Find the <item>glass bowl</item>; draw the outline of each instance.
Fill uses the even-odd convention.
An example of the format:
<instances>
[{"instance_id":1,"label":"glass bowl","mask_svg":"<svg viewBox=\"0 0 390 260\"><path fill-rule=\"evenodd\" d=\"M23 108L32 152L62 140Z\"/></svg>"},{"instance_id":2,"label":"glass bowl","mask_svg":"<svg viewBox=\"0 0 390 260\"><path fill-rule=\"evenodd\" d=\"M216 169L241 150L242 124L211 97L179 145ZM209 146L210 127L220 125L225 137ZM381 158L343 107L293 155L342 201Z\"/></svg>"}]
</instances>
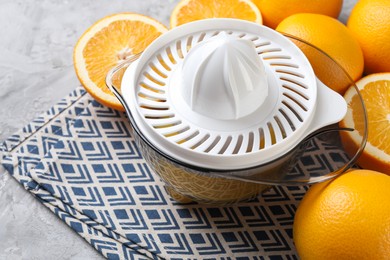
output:
<instances>
[{"instance_id":1,"label":"glass bowl","mask_svg":"<svg viewBox=\"0 0 390 260\"><path fill-rule=\"evenodd\" d=\"M367 137L367 120L365 115L364 121L356 125L363 129L355 129L353 125L340 128L338 124L329 125L318 130L308 136L286 154L268 163L249 168L230 170L211 169L189 164L172 157L165 153L148 140L136 124L132 114L121 93L119 86L122 76L131 63L138 59L139 55L135 55L111 70L106 76L106 84L122 103L125 108L131 124L136 142L140 149L144 158L153 171L165 182L167 190L173 198L181 202L187 202L192 201L222 205L253 199L274 185L305 185L325 181L342 174L352 167L364 148ZM318 48L302 40L290 35L283 35L299 46L310 62L317 77L326 84L330 82L338 84L340 88L352 88L360 99L361 105L358 109L362 114L366 114L365 108L359 92L352 79L340 65L329 56ZM347 152L339 136L342 131L358 131L363 134L359 146ZM333 73L318 73L324 63Z\"/></svg>"}]
</instances>

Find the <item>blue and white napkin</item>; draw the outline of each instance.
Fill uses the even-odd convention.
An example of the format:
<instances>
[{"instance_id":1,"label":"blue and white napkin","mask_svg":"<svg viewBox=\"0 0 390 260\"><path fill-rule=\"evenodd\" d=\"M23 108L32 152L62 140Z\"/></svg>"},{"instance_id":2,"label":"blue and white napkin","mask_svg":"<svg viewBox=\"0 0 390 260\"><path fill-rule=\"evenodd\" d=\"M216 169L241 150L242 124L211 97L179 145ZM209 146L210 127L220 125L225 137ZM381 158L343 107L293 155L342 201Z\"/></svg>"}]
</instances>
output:
<instances>
[{"instance_id":1,"label":"blue and white napkin","mask_svg":"<svg viewBox=\"0 0 390 260\"><path fill-rule=\"evenodd\" d=\"M4 142L0 147L1 155L1 162L13 177L31 193L104 256L110 259L260 259L268 258L283 259L297 259L292 237L292 223L297 206L308 186L274 187L255 200L231 206L219 207L194 203L181 204L172 199L165 190L163 182L153 173L144 160L130 132L130 125L125 114L100 105L80 88L78 88L50 110ZM317 152L301 161L306 167L321 168L331 167L330 159L336 159L341 154Z\"/></svg>"}]
</instances>

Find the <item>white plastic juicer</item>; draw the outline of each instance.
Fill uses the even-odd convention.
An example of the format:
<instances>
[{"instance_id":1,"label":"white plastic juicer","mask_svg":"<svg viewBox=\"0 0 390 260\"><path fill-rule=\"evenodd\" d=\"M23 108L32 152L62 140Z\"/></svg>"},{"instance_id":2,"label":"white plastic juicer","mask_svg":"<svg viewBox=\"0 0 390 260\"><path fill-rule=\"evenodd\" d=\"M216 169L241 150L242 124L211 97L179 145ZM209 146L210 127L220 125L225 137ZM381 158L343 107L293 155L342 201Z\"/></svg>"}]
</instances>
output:
<instances>
[{"instance_id":1,"label":"white plastic juicer","mask_svg":"<svg viewBox=\"0 0 390 260\"><path fill-rule=\"evenodd\" d=\"M227 19L209 19L190 23L173 29L155 40L137 59L130 60L122 80L121 93L112 86L111 78L123 65L110 72L107 77L107 84L125 106L137 141L147 162L166 183L173 196L179 199L184 197L203 202L220 203L229 203L252 198L265 189L268 184L288 183L284 177L299 155L302 141L317 130L341 120L346 112L347 106L342 96L331 90L317 79L309 62L300 49L284 36L269 28L241 20Z\"/></svg>"}]
</instances>

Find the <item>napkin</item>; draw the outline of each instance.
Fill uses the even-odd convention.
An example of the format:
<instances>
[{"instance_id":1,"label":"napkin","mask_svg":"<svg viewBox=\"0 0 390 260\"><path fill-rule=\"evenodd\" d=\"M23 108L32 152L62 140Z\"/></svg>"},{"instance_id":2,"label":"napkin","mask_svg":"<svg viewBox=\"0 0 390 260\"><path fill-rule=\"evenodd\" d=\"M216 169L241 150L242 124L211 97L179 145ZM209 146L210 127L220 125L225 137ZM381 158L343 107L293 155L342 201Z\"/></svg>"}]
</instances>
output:
<instances>
[{"instance_id":1,"label":"napkin","mask_svg":"<svg viewBox=\"0 0 390 260\"><path fill-rule=\"evenodd\" d=\"M79 86L51 109L5 141L0 147L2 164L19 183L104 256L110 259L228 259L236 258L253 259L273 258L278 259L298 259L292 238L292 228L294 213L308 186L281 186L273 187L254 200L223 207L194 203L178 203L169 196L162 181L146 163L131 133L131 127L125 113L110 109L99 104ZM345 155L330 147L325 146L325 150L312 149L315 153L306 154L294 171L300 172L302 167L332 170L332 162L345 160ZM306 149L318 148L318 140L309 145Z\"/></svg>"}]
</instances>

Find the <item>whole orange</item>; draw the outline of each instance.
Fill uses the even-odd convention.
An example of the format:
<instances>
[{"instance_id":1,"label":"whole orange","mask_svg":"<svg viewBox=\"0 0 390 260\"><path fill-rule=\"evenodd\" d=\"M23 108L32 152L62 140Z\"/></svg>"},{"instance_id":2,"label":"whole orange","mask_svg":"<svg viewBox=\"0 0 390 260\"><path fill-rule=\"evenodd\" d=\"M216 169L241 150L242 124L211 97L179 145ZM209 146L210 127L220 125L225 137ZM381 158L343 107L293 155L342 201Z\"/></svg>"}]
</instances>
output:
<instances>
[{"instance_id":1,"label":"whole orange","mask_svg":"<svg viewBox=\"0 0 390 260\"><path fill-rule=\"evenodd\" d=\"M325 15L337 18L342 8L343 0L276 0L251 0L256 4L260 10L263 18L264 25L268 26L275 29L278 24L285 18L291 15L298 13L316 13Z\"/></svg>"},{"instance_id":2,"label":"whole orange","mask_svg":"<svg viewBox=\"0 0 390 260\"><path fill-rule=\"evenodd\" d=\"M293 237L296 248L301 259L390 259L390 176L378 172L367 170L352 170L330 181L313 185L305 195L299 206L295 216L293 230Z\"/></svg>"},{"instance_id":3,"label":"whole orange","mask_svg":"<svg viewBox=\"0 0 390 260\"><path fill-rule=\"evenodd\" d=\"M313 67L314 71L319 79L328 86L341 94L350 86L350 82L340 67L341 66L355 82L362 76L364 65L363 54L358 42L349 31L346 26L336 19L320 14L301 13L290 16L285 19L277 26L276 30L283 33L295 36L317 47L321 50L326 53L326 55L308 45L298 41L294 41L301 49L307 57Z\"/></svg>"},{"instance_id":4,"label":"whole orange","mask_svg":"<svg viewBox=\"0 0 390 260\"><path fill-rule=\"evenodd\" d=\"M390 72L390 0L360 0L354 7L347 22L347 26L359 42L363 51L365 62L365 73L368 74L378 72Z\"/></svg>"}]
</instances>

